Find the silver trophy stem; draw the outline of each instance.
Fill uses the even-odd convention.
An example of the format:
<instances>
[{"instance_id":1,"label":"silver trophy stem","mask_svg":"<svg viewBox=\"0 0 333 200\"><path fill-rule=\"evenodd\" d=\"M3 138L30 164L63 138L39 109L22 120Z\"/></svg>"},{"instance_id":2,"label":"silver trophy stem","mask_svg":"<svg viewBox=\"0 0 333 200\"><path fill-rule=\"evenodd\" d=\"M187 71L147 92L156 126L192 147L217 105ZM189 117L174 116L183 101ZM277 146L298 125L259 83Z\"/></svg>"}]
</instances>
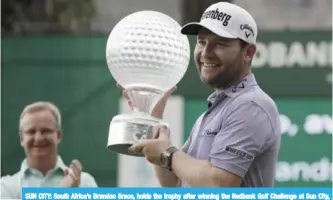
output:
<instances>
[{"instance_id":1,"label":"silver trophy stem","mask_svg":"<svg viewBox=\"0 0 333 200\"><path fill-rule=\"evenodd\" d=\"M151 113L157 102L158 101L159 101L163 94L163 91L151 88L143 87L131 87L127 89L127 93L132 103L133 103L134 111L145 112L143 113L151 114Z\"/></svg>"},{"instance_id":2,"label":"silver trophy stem","mask_svg":"<svg viewBox=\"0 0 333 200\"><path fill-rule=\"evenodd\" d=\"M160 119L151 116L151 113L156 104L160 99L163 94L162 91L144 87L132 87L127 89L129 97L132 103L134 108L134 112L130 114L121 114L114 117L113 118L110 124L109 130L108 143L108 149L111 151L122 154L133 156L143 156L143 153L135 153L129 151L129 147L141 140L148 139L153 139L156 135L160 127L168 125Z\"/></svg>"}]
</instances>

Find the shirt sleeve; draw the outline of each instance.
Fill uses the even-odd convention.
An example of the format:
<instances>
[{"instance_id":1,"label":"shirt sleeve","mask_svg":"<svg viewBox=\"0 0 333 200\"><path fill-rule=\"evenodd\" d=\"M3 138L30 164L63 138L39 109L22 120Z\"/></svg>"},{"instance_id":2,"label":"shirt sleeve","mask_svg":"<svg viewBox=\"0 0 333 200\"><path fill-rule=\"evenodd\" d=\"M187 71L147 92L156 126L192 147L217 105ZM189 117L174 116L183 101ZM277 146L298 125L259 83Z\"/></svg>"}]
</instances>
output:
<instances>
[{"instance_id":1,"label":"shirt sleeve","mask_svg":"<svg viewBox=\"0 0 333 200\"><path fill-rule=\"evenodd\" d=\"M0 181L1 193L1 199L21 199L20 192L21 190L18 189L19 185L15 178L15 176L3 176L5 177L1 177Z\"/></svg>"},{"instance_id":2,"label":"shirt sleeve","mask_svg":"<svg viewBox=\"0 0 333 200\"><path fill-rule=\"evenodd\" d=\"M81 176L82 176L80 187L98 187L98 186L93 176L86 172L83 172Z\"/></svg>"},{"instance_id":3,"label":"shirt sleeve","mask_svg":"<svg viewBox=\"0 0 333 200\"><path fill-rule=\"evenodd\" d=\"M210 162L214 167L223 169L237 175L242 178L243 178L257 155L261 153L269 135L272 133L272 127L270 121L266 113L257 105L251 102L246 102L230 111L228 115L224 119L220 132L215 136L209 158Z\"/></svg>"},{"instance_id":4,"label":"shirt sleeve","mask_svg":"<svg viewBox=\"0 0 333 200\"><path fill-rule=\"evenodd\" d=\"M181 150L185 153L187 153L189 149L191 138L191 136L189 136L185 143L181 148Z\"/></svg>"}]
</instances>

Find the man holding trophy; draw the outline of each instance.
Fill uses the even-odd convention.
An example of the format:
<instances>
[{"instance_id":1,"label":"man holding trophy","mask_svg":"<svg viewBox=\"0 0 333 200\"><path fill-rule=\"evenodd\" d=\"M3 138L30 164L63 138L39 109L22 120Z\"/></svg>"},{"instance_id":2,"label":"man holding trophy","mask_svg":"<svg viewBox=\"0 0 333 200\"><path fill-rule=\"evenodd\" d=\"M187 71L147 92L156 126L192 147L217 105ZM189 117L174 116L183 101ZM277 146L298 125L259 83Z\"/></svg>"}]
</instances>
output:
<instances>
[{"instance_id":1,"label":"man holding trophy","mask_svg":"<svg viewBox=\"0 0 333 200\"><path fill-rule=\"evenodd\" d=\"M133 18L129 17L118 24L109 38L107 52L108 64L111 72L117 81L125 97L135 112L131 116L121 115L114 117L110 125L108 147L111 151L131 155L144 156L154 166L158 180L163 187L274 187L275 169L281 140L279 113L273 100L259 87L251 70L251 63L256 51L257 27L255 20L246 10L234 4L223 2L219 2L208 7L202 16L200 22L189 23L180 29L168 17L164 18L155 13L137 14ZM208 108L197 120L188 139L181 150L174 147L169 139L170 131L166 123L162 121L165 105L168 98L175 89L174 85L180 81L186 70L188 63L188 41L181 35L197 35L197 41L194 51L194 57L201 81L215 90L208 98ZM169 27L164 30L157 27ZM138 21L144 21L141 26ZM146 18L152 20L147 23ZM159 38L156 42L153 38ZM129 30L134 29L135 33Z\"/></svg>"}]
</instances>

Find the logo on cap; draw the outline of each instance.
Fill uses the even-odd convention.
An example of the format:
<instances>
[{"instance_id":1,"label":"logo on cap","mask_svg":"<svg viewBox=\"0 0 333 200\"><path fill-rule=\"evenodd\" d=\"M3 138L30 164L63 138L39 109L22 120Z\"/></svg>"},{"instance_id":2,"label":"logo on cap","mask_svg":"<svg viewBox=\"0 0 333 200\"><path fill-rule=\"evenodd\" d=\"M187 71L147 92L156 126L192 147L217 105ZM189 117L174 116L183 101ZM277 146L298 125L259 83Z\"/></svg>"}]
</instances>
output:
<instances>
[{"instance_id":1,"label":"logo on cap","mask_svg":"<svg viewBox=\"0 0 333 200\"><path fill-rule=\"evenodd\" d=\"M249 37L252 33L252 36L254 36L254 32L252 28L252 27L247 24L243 24L239 26L241 27L240 28L242 31L243 29L246 37L246 38L250 38Z\"/></svg>"},{"instance_id":2,"label":"logo on cap","mask_svg":"<svg viewBox=\"0 0 333 200\"><path fill-rule=\"evenodd\" d=\"M218 8L215 10L211 10L204 12L201 18L201 20L209 18L211 19L218 20L222 22L223 26L228 26L228 23L232 16L226 13L220 12Z\"/></svg>"}]
</instances>

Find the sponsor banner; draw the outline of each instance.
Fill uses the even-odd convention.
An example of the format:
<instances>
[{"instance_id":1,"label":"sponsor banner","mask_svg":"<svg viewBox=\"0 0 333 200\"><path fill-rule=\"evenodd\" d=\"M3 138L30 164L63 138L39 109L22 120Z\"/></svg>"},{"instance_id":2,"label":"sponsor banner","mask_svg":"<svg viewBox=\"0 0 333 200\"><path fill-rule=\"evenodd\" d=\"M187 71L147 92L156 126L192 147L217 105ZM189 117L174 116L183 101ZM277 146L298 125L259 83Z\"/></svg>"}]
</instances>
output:
<instances>
[{"instance_id":1,"label":"sponsor banner","mask_svg":"<svg viewBox=\"0 0 333 200\"><path fill-rule=\"evenodd\" d=\"M263 89L272 95L279 96L310 96L317 95L331 97L332 89L332 40L331 38L332 32L293 31L286 31L281 33L275 32L265 32L259 36L257 46L257 52L252 64L253 71Z\"/></svg>"}]
</instances>

